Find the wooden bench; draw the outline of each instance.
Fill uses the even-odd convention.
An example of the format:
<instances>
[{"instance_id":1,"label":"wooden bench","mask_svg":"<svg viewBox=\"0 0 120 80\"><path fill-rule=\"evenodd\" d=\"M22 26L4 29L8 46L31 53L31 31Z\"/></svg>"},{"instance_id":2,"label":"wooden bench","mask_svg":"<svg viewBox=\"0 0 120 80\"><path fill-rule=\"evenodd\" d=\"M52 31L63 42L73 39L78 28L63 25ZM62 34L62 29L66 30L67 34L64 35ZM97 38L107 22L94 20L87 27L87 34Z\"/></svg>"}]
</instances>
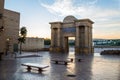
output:
<instances>
[{"instance_id":1,"label":"wooden bench","mask_svg":"<svg viewBox=\"0 0 120 80\"><path fill-rule=\"evenodd\" d=\"M67 60L55 59L50 60L56 63L54 64L61 64L59 63L66 65L70 62L73 62L73 59L70 58ZM69 61L69 59L70 59L70 60Z\"/></svg>"},{"instance_id":2,"label":"wooden bench","mask_svg":"<svg viewBox=\"0 0 120 80\"><path fill-rule=\"evenodd\" d=\"M34 68L38 68L38 71L41 72L44 70L42 69L49 67L48 65L43 65L35 63L23 63L20 65L25 66L26 66L28 71L31 71L32 67Z\"/></svg>"}]
</instances>

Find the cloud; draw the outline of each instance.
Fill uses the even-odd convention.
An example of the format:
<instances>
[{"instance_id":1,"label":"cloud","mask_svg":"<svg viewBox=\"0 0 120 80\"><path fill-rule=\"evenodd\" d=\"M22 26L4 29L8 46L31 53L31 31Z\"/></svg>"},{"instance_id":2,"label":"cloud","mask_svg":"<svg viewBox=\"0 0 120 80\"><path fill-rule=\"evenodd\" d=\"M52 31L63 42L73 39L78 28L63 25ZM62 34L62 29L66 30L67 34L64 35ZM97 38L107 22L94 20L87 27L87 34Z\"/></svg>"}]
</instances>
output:
<instances>
[{"instance_id":1,"label":"cloud","mask_svg":"<svg viewBox=\"0 0 120 80\"><path fill-rule=\"evenodd\" d=\"M74 6L73 1L74 0L55 0L55 1L52 5L42 4L44 3L40 4L47 9L49 9L47 10L54 14L58 14L57 15L59 14L60 16L73 15L80 15L82 13L86 13L84 12L89 11L89 13L91 9L88 9L91 7L85 7L82 5L78 6ZM93 2L89 3L92 4L96 2L91 3ZM95 0L95 1L96 1L97 0Z\"/></svg>"},{"instance_id":2,"label":"cloud","mask_svg":"<svg viewBox=\"0 0 120 80\"><path fill-rule=\"evenodd\" d=\"M116 27L114 28L120 27L120 22L115 22L111 21L113 22L101 23L95 24L96 27L102 27L100 28L106 27L110 27L108 28L112 27L110 28L114 27Z\"/></svg>"},{"instance_id":3,"label":"cloud","mask_svg":"<svg viewBox=\"0 0 120 80\"><path fill-rule=\"evenodd\" d=\"M73 1L69 0L57 0L56 2L51 5L43 4L41 4L42 6L48 9L48 11L49 11L54 14L58 14L63 16L64 15L68 15L68 13L74 14L72 13L74 13L73 9L75 8L73 7L71 2Z\"/></svg>"},{"instance_id":4,"label":"cloud","mask_svg":"<svg viewBox=\"0 0 120 80\"><path fill-rule=\"evenodd\" d=\"M104 9L96 8L94 12L93 11L94 15L91 17L98 18L108 18L113 17L120 16L120 12L118 10L112 9Z\"/></svg>"},{"instance_id":5,"label":"cloud","mask_svg":"<svg viewBox=\"0 0 120 80\"><path fill-rule=\"evenodd\" d=\"M95 5L96 4L98 0L80 0L78 1L79 3L74 4L75 0L54 0L56 1L52 4L50 5L41 3L43 4L40 4L44 7L50 12L57 15L61 16L74 15L82 17L80 18L88 17L94 19L101 19L103 20L111 16L120 16L120 11L112 9L104 9L100 8ZM78 4L79 4L79 6L75 6Z\"/></svg>"},{"instance_id":6,"label":"cloud","mask_svg":"<svg viewBox=\"0 0 120 80\"><path fill-rule=\"evenodd\" d=\"M98 28L99 26L100 30L102 27L103 29L100 31L105 32L108 30L108 26L110 28L116 27L116 28L120 26L120 9L115 9L114 7L112 8L107 7L107 5L103 10L103 7L99 5L99 7L97 4L99 0L53 0L55 1L54 3L49 5L50 4L46 4L42 3L41 5L44 7L50 12L58 16L64 16L62 17L70 15L79 16L81 18L89 18L95 22L94 26L92 27L96 27ZM97 30L94 32L99 32L99 30L95 28ZM106 28L104 29L104 27L107 27L107 30Z\"/></svg>"}]
</instances>

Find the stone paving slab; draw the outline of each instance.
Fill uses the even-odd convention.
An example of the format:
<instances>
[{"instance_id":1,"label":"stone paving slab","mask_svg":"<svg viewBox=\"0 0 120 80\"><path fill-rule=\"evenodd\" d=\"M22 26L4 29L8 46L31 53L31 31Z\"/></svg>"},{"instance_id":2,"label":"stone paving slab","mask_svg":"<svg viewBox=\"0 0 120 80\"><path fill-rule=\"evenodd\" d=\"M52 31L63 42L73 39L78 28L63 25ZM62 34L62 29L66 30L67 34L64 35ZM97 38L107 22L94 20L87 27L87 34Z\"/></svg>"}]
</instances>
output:
<instances>
[{"instance_id":1,"label":"stone paving slab","mask_svg":"<svg viewBox=\"0 0 120 80\"><path fill-rule=\"evenodd\" d=\"M93 56L95 57L87 56L82 56L76 55L78 56L67 54L57 54L46 52L39 52L38 54L44 57L39 57L21 58L6 58L1 61L0 62L0 80L120 80L120 56ZM30 62L42 64L48 64L49 66L49 68L42 73L38 73L38 72L34 70L30 72L27 72L27 70L22 68L21 63L27 63L25 62ZM77 57L84 59L85 60L81 62L75 61L66 66L62 65L56 65L49 62L54 58L58 58L62 59L70 57L68 56ZM67 75L71 75L71 74L76 76L72 77L71 77ZM28 54L35 54L33 53L29 53L28 51Z\"/></svg>"}]
</instances>

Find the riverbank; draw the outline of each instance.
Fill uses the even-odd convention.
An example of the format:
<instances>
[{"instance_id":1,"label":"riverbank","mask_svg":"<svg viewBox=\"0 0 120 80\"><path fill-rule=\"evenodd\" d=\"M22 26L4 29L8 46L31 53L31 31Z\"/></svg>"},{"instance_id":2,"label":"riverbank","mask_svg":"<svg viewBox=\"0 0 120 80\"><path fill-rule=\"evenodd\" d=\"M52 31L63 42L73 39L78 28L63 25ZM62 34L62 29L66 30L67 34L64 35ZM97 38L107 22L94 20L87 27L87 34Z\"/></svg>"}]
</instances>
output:
<instances>
[{"instance_id":1,"label":"riverbank","mask_svg":"<svg viewBox=\"0 0 120 80\"><path fill-rule=\"evenodd\" d=\"M105 50L100 53L102 55L120 55L120 50Z\"/></svg>"},{"instance_id":2,"label":"riverbank","mask_svg":"<svg viewBox=\"0 0 120 80\"><path fill-rule=\"evenodd\" d=\"M120 48L120 46L94 46L94 48Z\"/></svg>"}]
</instances>

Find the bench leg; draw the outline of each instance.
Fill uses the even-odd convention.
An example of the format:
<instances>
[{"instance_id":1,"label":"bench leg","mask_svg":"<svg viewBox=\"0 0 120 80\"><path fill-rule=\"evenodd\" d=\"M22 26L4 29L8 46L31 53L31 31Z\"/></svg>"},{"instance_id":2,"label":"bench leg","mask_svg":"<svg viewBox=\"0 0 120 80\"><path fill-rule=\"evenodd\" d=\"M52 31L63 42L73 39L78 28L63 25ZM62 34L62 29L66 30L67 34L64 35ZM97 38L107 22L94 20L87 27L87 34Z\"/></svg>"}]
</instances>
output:
<instances>
[{"instance_id":1,"label":"bench leg","mask_svg":"<svg viewBox=\"0 0 120 80\"><path fill-rule=\"evenodd\" d=\"M65 65L67 65L67 62L64 62Z\"/></svg>"},{"instance_id":2,"label":"bench leg","mask_svg":"<svg viewBox=\"0 0 120 80\"><path fill-rule=\"evenodd\" d=\"M29 65L27 68L28 73L29 72L31 71L31 67Z\"/></svg>"},{"instance_id":3,"label":"bench leg","mask_svg":"<svg viewBox=\"0 0 120 80\"><path fill-rule=\"evenodd\" d=\"M55 61L55 64L58 64L58 61Z\"/></svg>"},{"instance_id":4,"label":"bench leg","mask_svg":"<svg viewBox=\"0 0 120 80\"><path fill-rule=\"evenodd\" d=\"M39 73L43 72L42 71L42 69L40 68L38 68Z\"/></svg>"},{"instance_id":5,"label":"bench leg","mask_svg":"<svg viewBox=\"0 0 120 80\"><path fill-rule=\"evenodd\" d=\"M73 58L71 58L70 61L73 62Z\"/></svg>"},{"instance_id":6,"label":"bench leg","mask_svg":"<svg viewBox=\"0 0 120 80\"><path fill-rule=\"evenodd\" d=\"M82 59L78 59L78 62L82 61L80 60Z\"/></svg>"}]
</instances>

